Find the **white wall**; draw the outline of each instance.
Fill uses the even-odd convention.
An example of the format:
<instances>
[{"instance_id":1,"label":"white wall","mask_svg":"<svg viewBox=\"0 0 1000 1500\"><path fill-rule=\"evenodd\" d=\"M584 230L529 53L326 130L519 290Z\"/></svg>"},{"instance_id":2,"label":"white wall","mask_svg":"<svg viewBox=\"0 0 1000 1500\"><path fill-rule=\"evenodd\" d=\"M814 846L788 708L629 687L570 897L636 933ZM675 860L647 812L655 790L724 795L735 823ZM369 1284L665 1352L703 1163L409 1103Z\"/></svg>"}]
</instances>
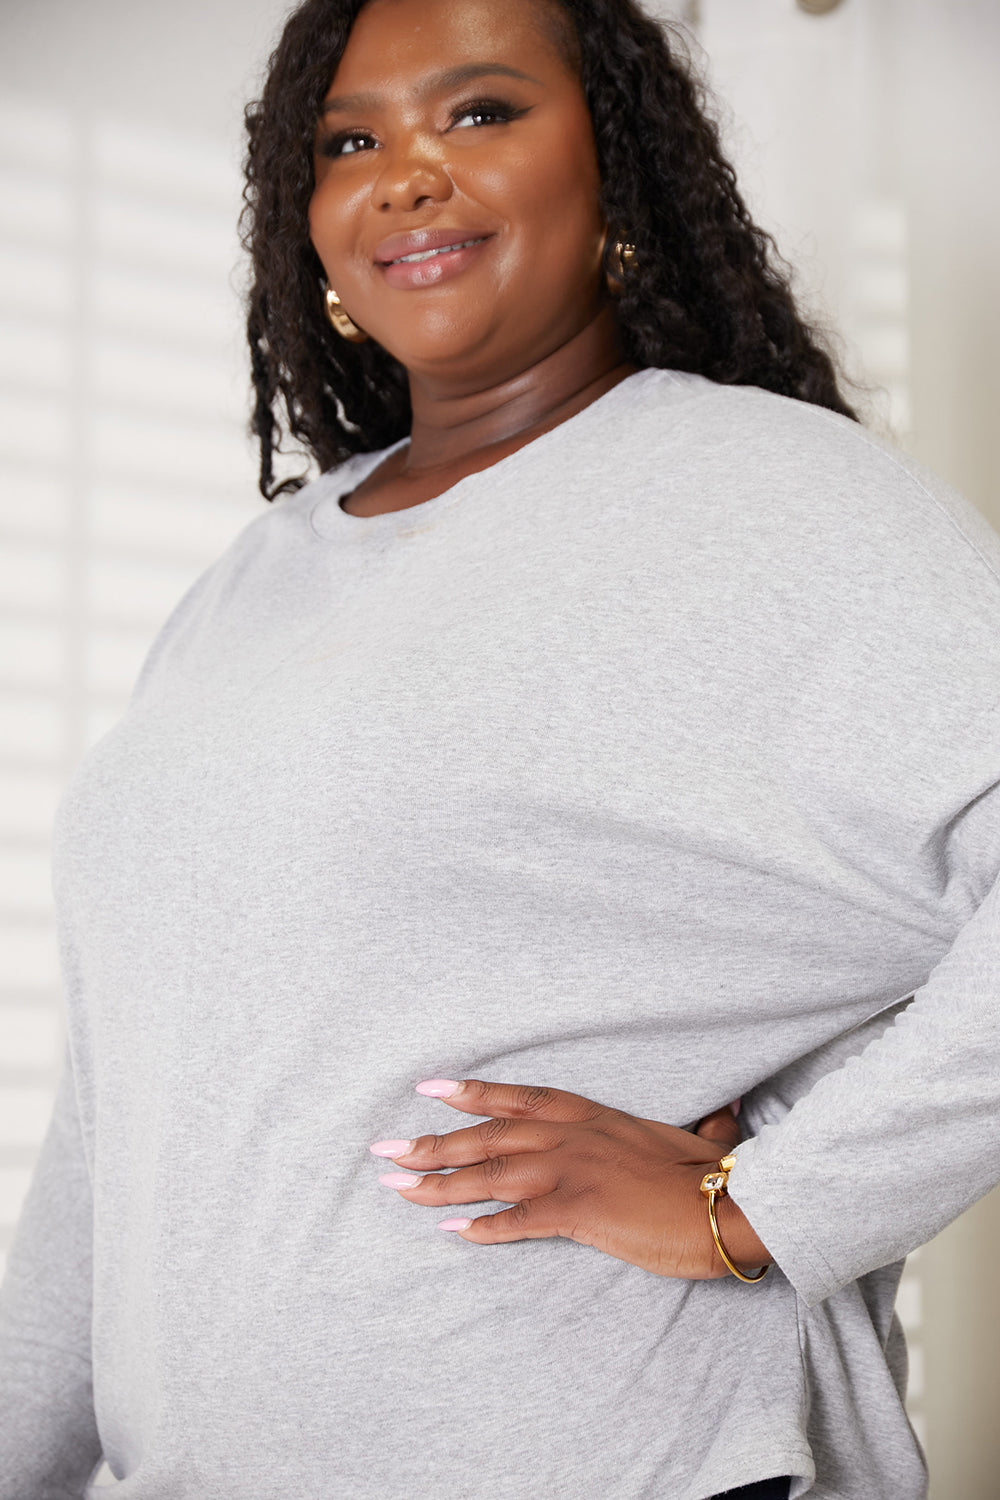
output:
<instances>
[{"instance_id":1,"label":"white wall","mask_svg":"<svg viewBox=\"0 0 1000 1500\"><path fill-rule=\"evenodd\" d=\"M62 1039L48 875L48 829L56 797L80 754L120 711L142 652L174 598L260 506L245 423L247 384L237 292L241 112L286 7L275 0L174 0L170 7L134 0L7 0L0 17L0 938L0 1255L8 1242L50 1107ZM723 126L752 206L799 269L803 301L842 330L850 368L878 385L870 420L886 427L1000 522L999 458L993 430L1000 392L998 306L992 270L1000 258L1000 201L991 164L999 126L1000 5L987 0L845 0L826 17L806 16L789 0L664 0L698 26L709 75L723 96ZM995 1194L919 1254L904 1297L916 1358L913 1410L927 1436L937 1500L996 1500L1000 1428L990 1417L1000 1363L992 1348L1000 1307L991 1268L1000 1208Z\"/></svg>"},{"instance_id":2,"label":"white wall","mask_svg":"<svg viewBox=\"0 0 1000 1500\"><path fill-rule=\"evenodd\" d=\"M902 441L1000 523L1000 452L992 437L1000 378L995 356L1000 325L995 273L1000 247L1000 194L993 160L1000 135L1000 5L988 0L845 0L827 16L808 16L790 0L699 0L700 37L707 53L709 77L722 96L725 131L751 204L801 271L805 300L832 317L848 340L848 364L887 388L891 399L876 404Z\"/></svg>"}]
</instances>

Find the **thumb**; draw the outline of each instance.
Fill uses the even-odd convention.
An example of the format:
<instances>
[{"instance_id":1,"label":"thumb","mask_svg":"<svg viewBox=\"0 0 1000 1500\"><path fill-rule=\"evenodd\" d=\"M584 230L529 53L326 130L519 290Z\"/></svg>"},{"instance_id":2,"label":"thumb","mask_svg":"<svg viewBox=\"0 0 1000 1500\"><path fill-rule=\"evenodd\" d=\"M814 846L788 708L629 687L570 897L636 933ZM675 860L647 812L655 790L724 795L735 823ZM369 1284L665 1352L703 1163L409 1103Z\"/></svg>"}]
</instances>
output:
<instances>
[{"instance_id":1,"label":"thumb","mask_svg":"<svg viewBox=\"0 0 1000 1500\"><path fill-rule=\"evenodd\" d=\"M741 1128L731 1105L726 1105L702 1118L696 1127L694 1133L704 1139L721 1144L728 1150L738 1144L742 1138ZM738 1109L740 1101L734 1101Z\"/></svg>"}]
</instances>

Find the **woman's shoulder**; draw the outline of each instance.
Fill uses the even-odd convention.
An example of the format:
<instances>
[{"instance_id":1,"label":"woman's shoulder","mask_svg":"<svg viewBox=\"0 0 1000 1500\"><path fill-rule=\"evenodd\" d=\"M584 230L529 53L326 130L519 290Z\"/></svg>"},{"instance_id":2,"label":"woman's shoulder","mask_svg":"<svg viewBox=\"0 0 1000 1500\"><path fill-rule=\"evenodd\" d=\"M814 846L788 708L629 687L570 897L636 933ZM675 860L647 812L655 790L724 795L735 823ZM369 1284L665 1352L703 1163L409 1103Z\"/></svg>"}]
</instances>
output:
<instances>
[{"instance_id":1,"label":"woman's shoulder","mask_svg":"<svg viewBox=\"0 0 1000 1500\"><path fill-rule=\"evenodd\" d=\"M912 548L954 558L981 575L985 588L1000 588L1000 535L966 496L890 437L830 409L753 386L723 384L685 371L650 371L636 410L641 429L629 435L629 454L644 451L664 466L682 463L701 476L707 491L724 493L765 517L780 517L784 510L790 522L808 516L846 539L858 533L883 540L888 550Z\"/></svg>"}]
</instances>

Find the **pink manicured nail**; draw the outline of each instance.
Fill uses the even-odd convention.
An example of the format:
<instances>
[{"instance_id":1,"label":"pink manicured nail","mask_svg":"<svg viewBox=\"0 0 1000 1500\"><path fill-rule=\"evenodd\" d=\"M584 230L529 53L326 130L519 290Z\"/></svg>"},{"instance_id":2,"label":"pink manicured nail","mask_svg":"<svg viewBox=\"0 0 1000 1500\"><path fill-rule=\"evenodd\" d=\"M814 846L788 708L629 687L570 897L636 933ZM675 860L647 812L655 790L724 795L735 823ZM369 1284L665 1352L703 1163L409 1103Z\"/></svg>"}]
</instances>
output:
<instances>
[{"instance_id":1,"label":"pink manicured nail","mask_svg":"<svg viewBox=\"0 0 1000 1500\"><path fill-rule=\"evenodd\" d=\"M393 1188L400 1189L414 1186L422 1181L422 1176L405 1173L390 1173L381 1175L378 1179L381 1183Z\"/></svg>"},{"instance_id":2,"label":"pink manicured nail","mask_svg":"<svg viewBox=\"0 0 1000 1500\"><path fill-rule=\"evenodd\" d=\"M387 1140L374 1143L369 1148L370 1152L378 1156L387 1157L394 1159L407 1153L413 1144L412 1140Z\"/></svg>"},{"instance_id":3,"label":"pink manicured nail","mask_svg":"<svg viewBox=\"0 0 1000 1500\"><path fill-rule=\"evenodd\" d=\"M467 1229L472 1222L471 1218L453 1218L438 1222L437 1227L442 1230L451 1231L457 1231Z\"/></svg>"},{"instance_id":4,"label":"pink manicured nail","mask_svg":"<svg viewBox=\"0 0 1000 1500\"><path fill-rule=\"evenodd\" d=\"M420 1082L415 1086L418 1093L431 1097L448 1097L459 1087L459 1081L444 1079L431 1079Z\"/></svg>"},{"instance_id":5,"label":"pink manicured nail","mask_svg":"<svg viewBox=\"0 0 1000 1500\"><path fill-rule=\"evenodd\" d=\"M738 1117L741 1105L741 1098L737 1098L728 1105L734 1116L734 1117Z\"/></svg>"}]
</instances>

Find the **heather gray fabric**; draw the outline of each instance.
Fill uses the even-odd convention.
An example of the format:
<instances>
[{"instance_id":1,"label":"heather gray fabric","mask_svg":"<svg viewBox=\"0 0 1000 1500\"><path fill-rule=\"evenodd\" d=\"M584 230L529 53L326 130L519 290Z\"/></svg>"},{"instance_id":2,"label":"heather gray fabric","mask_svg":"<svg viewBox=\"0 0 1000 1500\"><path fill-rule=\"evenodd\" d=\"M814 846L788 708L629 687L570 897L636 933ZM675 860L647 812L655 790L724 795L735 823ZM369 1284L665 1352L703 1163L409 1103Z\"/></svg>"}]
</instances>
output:
<instances>
[{"instance_id":1,"label":"heather gray fabric","mask_svg":"<svg viewBox=\"0 0 1000 1500\"><path fill-rule=\"evenodd\" d=\"M792 1500L920 1500L927 1485L901 1399L906 1354L892 1310L901 1259L998 1181L1000 540L965 500L844 418L760 391L647 369L520 451L417 508L374 518L350 517L337 502L378 460L362 456L256 518L180 603L151 651L127 712L70 781L57 818L54 867L69 1035L67 1070L0 1294L0 1498L10 1500L109 1495L125 1500L431 1500L696 1500L775 1474L793 1474ZM741 1094L746 1132L731 1190L778 1260L762 1284L668 1281L565 1239L476 1246L435 1230L442 1213L380 1187L372 1140L456 1129L472 1121L412 1089L430 1075L550 1084L682 1126ZM102 1449L119 1482L108 1491L87 1488Z\"/></svg>"}]
</instances>

